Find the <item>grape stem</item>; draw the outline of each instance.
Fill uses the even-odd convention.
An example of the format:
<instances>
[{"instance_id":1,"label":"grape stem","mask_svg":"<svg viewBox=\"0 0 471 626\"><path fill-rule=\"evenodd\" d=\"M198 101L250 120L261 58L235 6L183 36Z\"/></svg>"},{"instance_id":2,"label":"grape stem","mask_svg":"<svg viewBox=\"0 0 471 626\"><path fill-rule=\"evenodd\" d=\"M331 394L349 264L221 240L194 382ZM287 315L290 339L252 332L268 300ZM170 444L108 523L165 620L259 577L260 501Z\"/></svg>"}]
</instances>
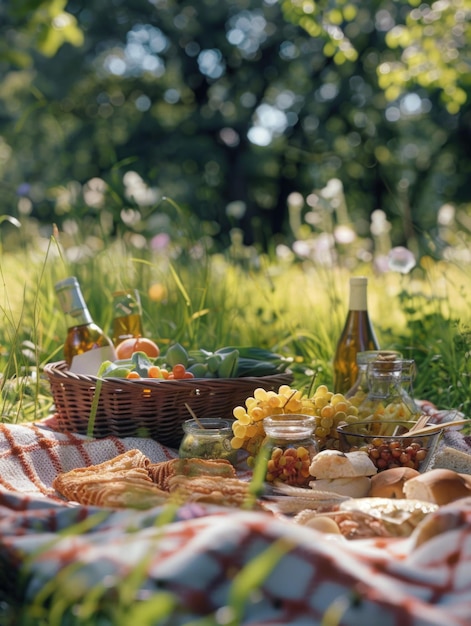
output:
<instances>
[{"instance_id":1,"label":"grape stem","mask_svg":"<svg viewBox=\"0 0 471 626\"><path fill-rule=\"evenodd\" d=\"M294 397L297 392L296 388L292 393L287 399L283 406L281 407L283 410L283 412L285 408L293 397Z\"/></svg>"}]
</instances>

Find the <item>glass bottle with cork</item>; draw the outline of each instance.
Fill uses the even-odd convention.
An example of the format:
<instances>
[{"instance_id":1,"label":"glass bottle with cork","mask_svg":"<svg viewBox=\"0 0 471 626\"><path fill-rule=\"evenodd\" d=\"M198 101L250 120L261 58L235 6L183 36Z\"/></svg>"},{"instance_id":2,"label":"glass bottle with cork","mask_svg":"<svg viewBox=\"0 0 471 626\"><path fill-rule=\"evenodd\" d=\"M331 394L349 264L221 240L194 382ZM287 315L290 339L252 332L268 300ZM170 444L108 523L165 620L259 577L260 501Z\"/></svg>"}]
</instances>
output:
<instances>
[{"instance_id":1,"label":"glass bottle with cork","mask_svg":"<svg viewBox=\"0 0 471 626\"><path fill-rule=\"evenodd\" d=\"M379 350L379 345L369 314L367 302L367 287L368 281L367 277L362 276L350 278L350 287L348 311L344 327L337 344L333 362L334 376L334 393L347 393L352 387L357 379L358 369L356 357L358 352L374 350Z\"/></svg>"},{"instance_id":2,"label":"glass bottle with cork","mask_svg":"<svg viewBox=\"0 0 471 626\"><path fill-rule=\"evenodd\" d=\"M369 390L368 373L368 365L375 360L394 360L402 358L402 354L398 351L394 350L370 350L357 352L356 359L358 370L357 378L353 386L345 393L345 397L351 401L357 407L365 398Z\"/></svg>"},{"instance_id":3,"label":"glass bottle with cork","mask_svg":"<svg viewBox=\"0 0 471 626\"><path fill-rule=\"evenodd\" d=\"M96 375L101 364L106 360L114 361L116 357L113 342L94 321L86 304L77 278L73 276L56 283L55 288L60 305L66 317L67 327L67 333L64 345L64 358L71 372L83 375Z\"/></svg>"},{"instance_id":4,"label":"glass bottle with cork","mask_svg":"<svg viewBox=\"0 0 471 626\"><path fill-rule=\"evenodd\" d=\"M113 293L113 318L111 336L113 343L116 346L125 339L143 337L142 316L140 297L138 291L133 289L117 291Z\"/></svg>"},{"instance_id":5,"label":"glass bottle with cork","mask_svg":"<svg viewBox=\"0 0 471 626\"><path fill-rule=\"evenodd\" d=\"M419 409L402 384L402 376L405 359L399 358L375 359L368 364L367 371L368 384L369 390L363 401L358 408L360 420L387 422L398 421L410 421L416 419L420 413ZM406 367L410 368L410 364L406 363Z\"/></svg>"}]
</instances>

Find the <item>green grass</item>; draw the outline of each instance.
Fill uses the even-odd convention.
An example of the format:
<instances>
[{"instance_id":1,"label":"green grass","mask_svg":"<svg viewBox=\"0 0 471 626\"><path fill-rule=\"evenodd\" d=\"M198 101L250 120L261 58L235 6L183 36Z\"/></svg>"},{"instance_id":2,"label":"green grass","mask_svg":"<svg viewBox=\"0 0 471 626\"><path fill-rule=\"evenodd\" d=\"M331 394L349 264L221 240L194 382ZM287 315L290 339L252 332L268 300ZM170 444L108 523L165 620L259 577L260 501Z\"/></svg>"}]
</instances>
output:
<instances>
[{"instance_id":1,"label":"green grass","mask_svg":"<svg viewBox=\"0 0 471 626\"><path fill-rule=\"evenodd\" d=\"M17 244L0 247L0 399L1 421L12 423L37 420L49 414L52 408L52 396L41 371L45 363L61 359L66 327L54 290L55 282L68 275L77 275L94 320L106 330L110 329L112 291L123 288L137 288L142 295L144 332L163 347L177 340L188 349L205 348L210 350L227 345L249 345L272 349L295 359L295 386L306 386L315 374L315 383L332 385L332 356L347 310L349 275L366 274L369 278L369 308L382 348L397 349L416 361L418 372L414 382L415 396L433 401L440 409L456 408L471 416L471 271L468 263L425 259L407 275L391 271L378 273L344 250L336 265L329 267L293 255L282 259L273 254L260 254L239 246L224 253L208 253L205 247L182 231L163 251L134 246L124 235L115 240L104 240L83 233L46 238L19 236ZM79 626L130 623L151 624L162 607L170 614L179 608L174 597L156 594L138 605L133 601L139 570L116 590L110 603L104 589L97 588L78 603L67 597L68 573L43 592L47 595L35 607L3 607L7 625L73 624ZM236 577L232 594L234 616L241 615L248 588L258 583L287 547L274 545L273 550ZM216 624L212 616L195 624Z\"/></svg>"},{"instance_id":2,"label":"green grass","mask_svg":"<svg viewBox=\"0 0 471 626\"><path fill-rule=\"evenodd\" d=\"M145 333L163 347L176 340L189 349L202 347L210 350L226 345L252 345L272 349L293 357L297 363L315 373L317 383L332 384L332 355L346 314L349 275L363 273L369 275L369 308L382 347L398 349L417 362L416 396L434 401L440 408L458 408L470 413L471 281L469 269L446 261L426 262L406 276L393 272L374 274L370 266L353 265L350 271L340 267L326 268L311 262L295 260L281 261L274 256L258 255L248 263L233 254L208 254L202 249L197 260L177 251L192 243L184 237L164 254L150 250L133 248L123 239L108 242L94 250L82 243L88 254L75 259L79 245L64 246L54 238L2 254L0 270L0 370L3 374L0 401L2 419L9 422L40 419L51 409L50 393L41 376L43 364L62 358L62 344L66 331L64 317L59 309L54 287L56 281L68 275L77 275L94 320L106 330L110 329L112 292L117 289L131 287L139 290L143 304ZM300 375L296 383L304 386L308 381Z\"/></svg>"}]
</instances>

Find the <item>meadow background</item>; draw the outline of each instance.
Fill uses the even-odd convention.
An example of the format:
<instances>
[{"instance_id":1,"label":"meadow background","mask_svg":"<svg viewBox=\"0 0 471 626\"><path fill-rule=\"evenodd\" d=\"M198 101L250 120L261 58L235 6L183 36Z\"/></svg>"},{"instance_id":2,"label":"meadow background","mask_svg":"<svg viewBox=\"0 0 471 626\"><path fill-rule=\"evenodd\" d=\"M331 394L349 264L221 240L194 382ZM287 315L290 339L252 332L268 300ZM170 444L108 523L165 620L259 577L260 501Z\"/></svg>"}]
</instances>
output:
<instances>
[{"instance_id":1,"label":"meadow background","mask_svg":"<svg viewBox=\"0 0 471 626\"><path fill-rule=\"evenodd\" d=\"M47 237L35 221L3 217L1 227L2 242L7 238L9 250L1 250L0 323L0 346L2 421L10 422L40 419L53 409L48 383L41 377L44 363L60 360L66 331L64 316L58 306L53 284L67 275L77 275L94 320L105 330L110 330L112 291L123 288L138 288L142 300L144 332L163 348L176 341L188 348L216 349L228 345L248 345L270 348L293 358L297 387L308 387L315 375L315 383L332 386L332 356L347 313L349 276L361 274L369 276L369 309L382 348L397 349L416 361L418 372L413 386L416 397L430 400L442 408L456 408L469 414L471 398L470 354L471 350L469 241L453 220L446 225L446 237L453 241L438 260L425 255L418 259L404 247L395 247L388 241L388 221L369 238L357 239L348 245L340 245L328 230L293 239L292 245L278 245L265 254L238 242L218 253L206 251L204 234L200 234L193 220L187 220L175 203L168 201L158 210L165 211L175 227L168 234L134 246L125 236L111 239L97 226L85 233L78 221L65 232L53 227ZM330 235L331 247L325 247L325 238ZM369 252L381 247L381 254Z\"/></svg>"},{"instance_id":2,"label":"meadow background","mask_svg":"<svg viewBox=\"0 0 471 626\"><path fill-rule=\"evenodd\" d=\"M110 0L91 6L65 0L23 0L0 5L0 348L2 420L35 419L50 409L40 373L43 363L60 358L65 329L53 288L55 280L76 274L95 320L108 330L112 290L123 287L138 288L143 301L145 332L163 345L178 340L188 347L216 348L226 344L247 344L273 348L296 358L300 384L305 384L307 372L330 385L332 355L346 312L349 276L361 273L368 275L370 312L383 348L396 348L417 362L416 394L448 407L469 408L469 282L471 218L470 0L418 4L415 0L339 1L255 0L139 0L132 3Z\"/></svg>"}]
</instances>

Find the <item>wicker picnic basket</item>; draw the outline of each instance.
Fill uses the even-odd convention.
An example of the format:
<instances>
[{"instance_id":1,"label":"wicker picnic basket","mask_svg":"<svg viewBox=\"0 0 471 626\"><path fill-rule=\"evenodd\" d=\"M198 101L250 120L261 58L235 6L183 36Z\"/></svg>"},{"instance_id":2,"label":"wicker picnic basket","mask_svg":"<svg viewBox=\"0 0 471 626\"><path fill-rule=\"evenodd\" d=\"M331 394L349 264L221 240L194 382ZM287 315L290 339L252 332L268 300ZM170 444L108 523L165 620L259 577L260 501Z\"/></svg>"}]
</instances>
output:
<instances>
[{"instance_id":1,"label":"wicker picnic basket","mask_svg":"<svg viewBox=\"0 0 471 626\"><path fill-rule=\"evenodd\" d=\"M275 375L259 377L246 377L226 379L186 379L182 380L126 379L100 379L94 376L77 375L69 372L65 360L44 365L44 370L51 387L59 430L90 435L99 438L111 435L122 437L138 436L151 438L169 447L178 447L183 435L182 423L191 418L186 403L198 417L233 419L232 408L244 404L247 397L251 396L256 388L278 391L281 384L291 384L293 377L291 373L285 372ZM94 401L97 407L93 420L89 419ZM90 433L89 423L93 422L93 429Z\"/></svg>"}]
</instances>

